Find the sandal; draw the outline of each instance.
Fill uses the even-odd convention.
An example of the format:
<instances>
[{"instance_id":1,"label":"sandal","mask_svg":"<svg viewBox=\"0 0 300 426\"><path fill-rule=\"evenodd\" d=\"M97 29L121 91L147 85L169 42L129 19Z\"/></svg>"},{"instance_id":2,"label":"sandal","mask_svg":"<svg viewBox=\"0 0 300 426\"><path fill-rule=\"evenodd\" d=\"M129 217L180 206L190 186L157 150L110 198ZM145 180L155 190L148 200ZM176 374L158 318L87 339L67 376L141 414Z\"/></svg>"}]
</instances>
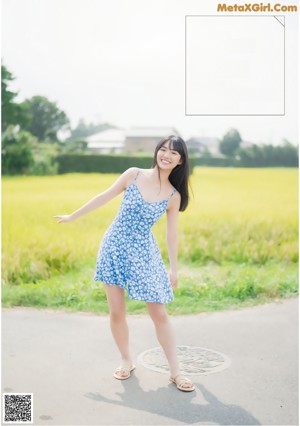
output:
<instances>
[{"instance_id":1,"label":"sandal","mask_svg":"<svg viewBox=\"0 0 300 426\"><path fill-rule=\"evenodd\" d=\"M119 380L125 380L129 378L131 374L132 371L136 368L135 365L127 366L129 365L124 365L122 364L116 369L114 373L114 377ZM125 375L122 375L122 373L124 374L125 372Z\"/></svg>"},{"instance_id":2,"label":"sandal","mask_svg":"<svg viewBox=\"0 0 300 426\"><path fill-rule=\"evenodd\" d=\"M185 392L190 392L195 390L195 386L190 379L181 374L178 374L178 375L174 377L170 377L170 381L173 383L175 383L178 389ZM189 387L188 387L184 385L189 385Z\"/></svg>"}]
</instances>

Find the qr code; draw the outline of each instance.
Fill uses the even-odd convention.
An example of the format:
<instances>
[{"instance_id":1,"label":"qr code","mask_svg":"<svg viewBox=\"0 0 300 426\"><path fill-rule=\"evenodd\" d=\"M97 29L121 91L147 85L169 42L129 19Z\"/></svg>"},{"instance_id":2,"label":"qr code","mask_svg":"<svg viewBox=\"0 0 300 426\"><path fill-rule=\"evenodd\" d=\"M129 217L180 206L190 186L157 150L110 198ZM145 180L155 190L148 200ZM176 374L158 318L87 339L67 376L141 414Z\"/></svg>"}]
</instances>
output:
<instances>
[{"instance_id":1,"label":"qr code","mask_svg":"<svg viewBox=\"0 0 300 426\"><path fill-rule=\"evenodd\" d=\"M3 395L3 423L7 424L16 423L33 423L33 393L19 393L15 394L7 393Z\"/></svg>"}]
</instances>

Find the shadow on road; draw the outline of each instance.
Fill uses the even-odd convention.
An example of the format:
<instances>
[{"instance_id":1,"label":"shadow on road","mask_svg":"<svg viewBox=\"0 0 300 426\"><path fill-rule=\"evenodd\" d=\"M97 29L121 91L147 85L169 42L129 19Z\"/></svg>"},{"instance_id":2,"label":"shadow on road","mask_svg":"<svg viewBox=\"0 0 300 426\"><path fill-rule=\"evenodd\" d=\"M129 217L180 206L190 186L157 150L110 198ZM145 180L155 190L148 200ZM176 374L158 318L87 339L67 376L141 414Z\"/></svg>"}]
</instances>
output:
<instances>
[{"instance_id":1,"label":"shadow on road","mask_svg":"<svg viewBox=\"0 0 300 426\"><path fill-rule=\"evenodd\" d=\"M260 425L259 421L244 409L236 405L228 405L224 404L219 400L201 384L197 385L196 392L185 393L178 391L172 383L167 387L159 388L156 390L145 391L140 387L139 382L133 373L131 379L123 381L124 393L117 392L116 395L119 399L113 399L107 398L99 393L88 393L83 396L96 401L126 407L163 416L178 421L192 424L202 422L211 422L223 425ZM208 404L202 404L192 403L199 389L202 393L204 398ZM131 424L130 420L126 423L126 414L125 412L120 424Z\"/></svg>"}]
</instances>

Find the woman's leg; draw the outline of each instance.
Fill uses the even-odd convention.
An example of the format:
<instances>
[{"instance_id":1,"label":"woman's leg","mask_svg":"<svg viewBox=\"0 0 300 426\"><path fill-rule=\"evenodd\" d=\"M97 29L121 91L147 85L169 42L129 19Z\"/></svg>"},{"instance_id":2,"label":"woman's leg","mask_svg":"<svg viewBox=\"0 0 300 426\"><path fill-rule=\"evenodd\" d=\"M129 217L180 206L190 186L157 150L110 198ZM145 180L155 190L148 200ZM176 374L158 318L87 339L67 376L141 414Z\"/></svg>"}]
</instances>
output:
<instances>
[{"instance_id":1,"label":"woman's leg","mask_svg":"<svg viewBox=\"0 0 300 426\"><path fill-rule=\"evenodd\" d=\"M176 351L176 345L175 334L164 305L156 303L147 303L148 313L149 311L150 316L154 323L158 340L162 347L167 359L169 364L170 372L171 377L176 378L176 376L180 375L180 371L178 359ZM189 381L182 384L182 388L188 390L193 388L194 386L192 382Z\"/></svg>"},{"instance_id":2,"label":"woman's leg","mask_svg":"<svg viewBox=\"0 0 300 426\"><path fill-rule=\"evenodd\" d=\"M132 366L132 361L129 349L129 332L127 323L126 318L126 307L124 289L121 288L115 285L105 285L106 294L109 307L110 317L110 324L113 337L120 352L121 353L122 363L127 366ZM120 377L124 377L128 375L128 373L122 371L117 373Z\"/></svg>"},{"instance_id":3,"label":"woman's leg","mask_svg":"<svg viewBox=\"0 0 300 426\"><path fill-rule=\"evenodd\" d=\"M152 303L147 303L147 306L149 314L154 323L158 340L162 347L168 361L170 369L170 373L173 378L180 373L179 365L177 356L176 351L176 343L174 331L165 308L164 304Z\"/></svg>"}]
</instances>

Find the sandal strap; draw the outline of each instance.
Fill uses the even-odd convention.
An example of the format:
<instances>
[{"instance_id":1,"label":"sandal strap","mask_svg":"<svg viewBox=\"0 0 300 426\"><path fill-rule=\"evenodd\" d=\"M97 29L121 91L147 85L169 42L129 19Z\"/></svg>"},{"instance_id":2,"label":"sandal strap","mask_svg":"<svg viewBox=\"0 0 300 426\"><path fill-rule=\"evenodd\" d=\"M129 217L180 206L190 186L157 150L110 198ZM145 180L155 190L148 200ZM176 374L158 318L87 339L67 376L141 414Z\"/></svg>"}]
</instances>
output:
<instances>
[{"instance_id":1,"label":"sandal strap","mask_svg":"<svg viewBox=\"0 0 300 426\"><path fill-rule=\"evenodd\" d=\"M115 372L119 372L123 371L127 373L130 373L132 368L131 366L124 365L120 365L115 371Z\"/></svg>"},{"instance_id":2,"label":"sandal strap","mask_svg":"<svg viewBox=\"0 0 300 426\"><path fill-rule=\"evenodd\" d=\"M173 378L176 384L177 384L181 385L185 383L192 384L193 384L192 381L182 374L179 374L174 377Z\"/></svg>"}]
</instances>

